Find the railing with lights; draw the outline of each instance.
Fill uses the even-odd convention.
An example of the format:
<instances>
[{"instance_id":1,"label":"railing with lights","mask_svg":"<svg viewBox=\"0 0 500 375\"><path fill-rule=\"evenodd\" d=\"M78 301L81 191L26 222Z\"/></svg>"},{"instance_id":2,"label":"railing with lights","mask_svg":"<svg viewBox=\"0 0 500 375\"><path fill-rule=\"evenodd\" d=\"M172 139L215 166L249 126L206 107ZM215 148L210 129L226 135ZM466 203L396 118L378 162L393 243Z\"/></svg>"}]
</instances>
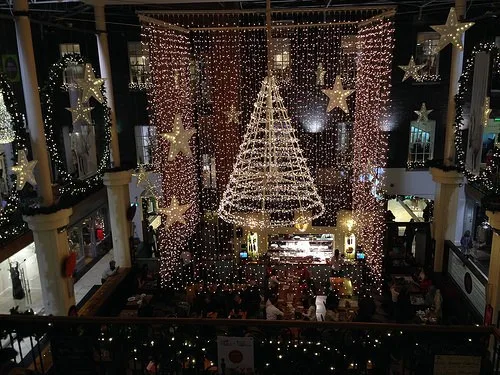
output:
<instances>
[{"instance_id":1,"label":"railing with lights","mask_svg":"<svg viewBox=\"0 0 500 375\"><path fill-rule=\"evenodd\" d=\"M153 369L155 374L202 374L215 373L218 360L217 336L252 337L255 372L261 374L345 374L385 374L392 370L400 373L429 374L455 366L466 366L476 374L491 374L498 368L498 332L492 327L468 326L448 326L287 321L140 318L135 319L3 316L0 321L3 350L13 349L19 352L24 342L25 352L18 356L17 367L29 367L42 374L50 373L133 374L144 374ZM489 341L493 342L493 354L488 351Z\"/></svg>"}]
</instances>

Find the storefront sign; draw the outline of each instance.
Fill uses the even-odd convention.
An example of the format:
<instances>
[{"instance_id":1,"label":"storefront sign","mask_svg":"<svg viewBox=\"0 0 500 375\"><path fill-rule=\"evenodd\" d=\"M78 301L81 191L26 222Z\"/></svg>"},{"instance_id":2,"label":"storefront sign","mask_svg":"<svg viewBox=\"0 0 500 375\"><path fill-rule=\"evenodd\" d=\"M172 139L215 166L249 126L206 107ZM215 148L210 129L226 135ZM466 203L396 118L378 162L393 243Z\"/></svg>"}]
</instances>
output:
<instances>
[{"instance_id":1,"label":"storefront sign","mask_svg":"<svg viewBox=\"0 0 500 375\"><path fill-rule=\"evenodd\" d=\"M463 293L482 317L484 317L484 315L486 304L486 297L485 286L477 278L454 252L450 249L449 254L448 272L456 284L459 286Z\"/></svg>"},{"instance_id":2,"label":"storefront sign","mask_svg":"<svg viewBox=\"0 0 500 375\"><path fill-rule=\"evenodd\" d=\"M233 337L217 336L218 358L218 373L228 375L239 374L254 375L254 346L252 337Z\"/></svg>"},{"instance_id":3,"label":"storefront sign","mask_svg":"<svg viewBox=\"0 0 500 375\"><path fill-rule=\"evenodd\" d=\"M480 374L481 364L481 356L470 356L448 355L435 355L434 360L434 375L475 375Z\"/></svg>"}]
</instances>

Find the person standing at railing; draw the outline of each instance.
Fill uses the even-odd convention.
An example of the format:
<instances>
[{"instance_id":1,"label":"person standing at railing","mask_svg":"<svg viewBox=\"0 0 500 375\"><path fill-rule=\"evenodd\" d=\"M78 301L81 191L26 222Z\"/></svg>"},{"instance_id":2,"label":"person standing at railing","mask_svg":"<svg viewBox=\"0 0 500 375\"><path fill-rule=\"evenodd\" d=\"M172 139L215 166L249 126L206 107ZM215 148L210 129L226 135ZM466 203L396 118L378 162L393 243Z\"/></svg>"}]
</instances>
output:
<instances>
[{"instance_id":1,"label":"person standing at railing","mask_svg":"<svg viewBox=\"0 0 500 375\"><path fill-rule=\"evenodd\" d=\"M462 237L460 243L463 251L467 256L470 252L470 250L473 246L473 244L471 234L469 230L465 231Z\"/></svg>"}]
</instances>

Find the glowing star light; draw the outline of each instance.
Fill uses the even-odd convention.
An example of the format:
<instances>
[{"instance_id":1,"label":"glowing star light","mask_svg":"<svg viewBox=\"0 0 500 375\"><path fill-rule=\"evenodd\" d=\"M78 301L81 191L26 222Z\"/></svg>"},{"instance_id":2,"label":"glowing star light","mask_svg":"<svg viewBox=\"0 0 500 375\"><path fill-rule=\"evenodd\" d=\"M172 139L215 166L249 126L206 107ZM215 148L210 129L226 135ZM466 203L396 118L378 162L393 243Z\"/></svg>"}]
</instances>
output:
<instances>
[{"instance_id":1,"label":"glowing star light","mask_svg":"<svg viewBox=\"0 0 500 375\"><path fill-rule=\"evenodd\" d=\"M168 159L170 161L174 160L179 153L181 153L188 157L192 155L191 150L189 144L190 139L196 132L195 128L185 129L183 126L181 117L180 113L175 115L173 130L169 133L164 133L160 134L163 138L170 142L170 146L169 150Z\"/></svg>"},{"instance_id":2,"label":"glowing star light","mask_svg":"<svg viewBox=\"0 0 500 375\"><path fill-rule=\"evenodd\" d=\"M344 90L342 84L340 75L336 75L335 81L333 89L323 89L322 92L328 96L330 100L329 101L328 106L326 111L329 112L337 107L341 108L348 115L349 111L347 103L346 98L356 90Z\"/></svg>"},{"instance_id":3,"label":"glowing star light","mask_svg":"<svg viewBox=\"0 0 500 375\"><path fill-rule=\"evenodd\" d=\"M72 123L75 124L80 120L84 121L85 122L90 125L92 125L91 114L93 107L89 107L85 105L84 104L80 99L77 99L77 103L76 107L66 108L67 110L71 112L72 116Z\"/></svg>"},{"instance_id":4,"label":"glowing star light","mask_svg":"<svg viewBox=\"0 0 500 375\"><path fill-rule=\"evenodd\" d=\"M461 50L463 49L462 38L462 34L467 30L474 25L474 22L468 22L462 23L458 22L458 19L453 6L450 11L445 25L436 25L430 27L440 34L440 38L437 46L433 52L436 53L445 47L450 43L452 44Z\"/></svg>"},{"instance_id":5,"label":"glowing star light","mask_svg":"<svg viewBox=\"0 0 500 375\"><path fill-rule=\"evenodd\" d=\"M86 102L93 96L98 102L102 104L104 100L101 90L101 88L104 83L104 78L96 78L90 64L85 64L85 70L83 79L75 79L78 86L82 91L82 102Z\"/></svg>"},{"instance_id":6,"label":"glowing star light","mask_svg":"<svg viewBox=\"0 0 500 375\"><path fill-rule=\"evenodd\" d=\"M324 80L326 72L327 71L323 68L323 64L320 62L318 65L316 72L316 85L319 86L324 86Z\"/></svg>"},{"instance_id":7,"label":"glowing star light","mask_svg":"<svg viewBox=\"0 0 500 375\"><path fill-rule=\"evenodd\" d=\"M169 207L159 208L158 210L161 214L166 216L165 225L166 229L170 228L174 223L178 222L185 226L186 222L184 216L186 211L192 206L192 203L181 205L176 197L172 197L171 202Z\"/></svg>"},{"instance_id":8,"label":"glowing star light","mask_svg":"<svg viewBox=\"0 0 500 375\"><path fill-rule=\"evenodd\" d=\"M399 65L399 68L403 70L405 73L403 78L402 81L404 81L408 78L412 78L419 81L420 77L419 71L425 67L425 64L417 65L415 63L414 58L412 55L410 59L408 65Z\"/></svg>"},{"instance_id":9,"label":"glowing star light","mask_svg":"<svg viewBox=\"0 0 500 375\"><path fill-rule=\"evenodd\" d=\"M416 113L418 116L417 122L426 122L430 119L428 119L428 115L433 111L432 109L428 110L427 111L426 104L427 103L422 103L421 106L420 110L415 110L414 113Z\"/></svg>"},{"instance_id":10,"label":"glowing star light","mask_svg":"<svg viewBox=\"0 0 500 375\"><path fill-rule=\"evenodd\" d=\"M490 115L492 111L492 110L490 107L490 97L486 97L482 108L482 123L484 127L487 127Z\"/></svg>"},{"instance_id":11,"label":"glowing star light","mask_svg":"<svg viewBox=\"0 0 500 375\"><path fill-rule=\"evenodd\" d=\"M144 169L144 165L142 164L140 164L138 168L138 171L132 174L133 176L137 178L137 186L140 186L141 184L146 183L149 181L148 176L148 172Z\"/></svg>"},{"instance_id":12,"label":"glowing star light","mask_svg":"<svg viewBox=\"0 0 500 375\"><path fill-rule=\"evenodd\" d=\"M37 160L28 161L26 154L24 150L18 150L18 160L17 164L11 168L13 173L16 174L17 178L16 189L21 191L27 182L33 186L36 186L36 182L34 174L34 169L37 163Z\"/></svg>"},{"instance_id":13,"label":"glowing star light","mask_svg":"<svg viewBox=\"0 0 500 375\"><path fill-rule=\"evenodd\" d=\"M239 116L240 116L242 112L241 111L237 111L235 106L231 104L230 109L230 110L225 112L225 113L227 117L227 122L230 123L228 124L233 123L237 125L240 123Z\"/></svg>"}]
</instances>

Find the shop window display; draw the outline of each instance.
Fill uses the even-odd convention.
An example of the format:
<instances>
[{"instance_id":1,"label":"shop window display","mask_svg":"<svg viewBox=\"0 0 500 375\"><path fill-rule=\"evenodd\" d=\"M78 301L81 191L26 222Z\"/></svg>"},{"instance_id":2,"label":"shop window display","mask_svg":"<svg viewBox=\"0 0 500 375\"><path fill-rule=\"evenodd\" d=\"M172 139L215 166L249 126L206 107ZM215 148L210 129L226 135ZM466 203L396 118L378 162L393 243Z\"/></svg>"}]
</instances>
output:
<instances>
[{"instance_id":1,"label":"shop window display","mask_svg":"<svg viewBox=\"0 0 500 375\"><path fill-rule=\"evenodd\" d=\"M91 262L105 253L108 249L107 240L109 233L107 229L107 208L101 208L80 222L72 226L68 232L69 250L77 254L77 271L81 270L83 266Z\"/></svg>"}]
</instances>

